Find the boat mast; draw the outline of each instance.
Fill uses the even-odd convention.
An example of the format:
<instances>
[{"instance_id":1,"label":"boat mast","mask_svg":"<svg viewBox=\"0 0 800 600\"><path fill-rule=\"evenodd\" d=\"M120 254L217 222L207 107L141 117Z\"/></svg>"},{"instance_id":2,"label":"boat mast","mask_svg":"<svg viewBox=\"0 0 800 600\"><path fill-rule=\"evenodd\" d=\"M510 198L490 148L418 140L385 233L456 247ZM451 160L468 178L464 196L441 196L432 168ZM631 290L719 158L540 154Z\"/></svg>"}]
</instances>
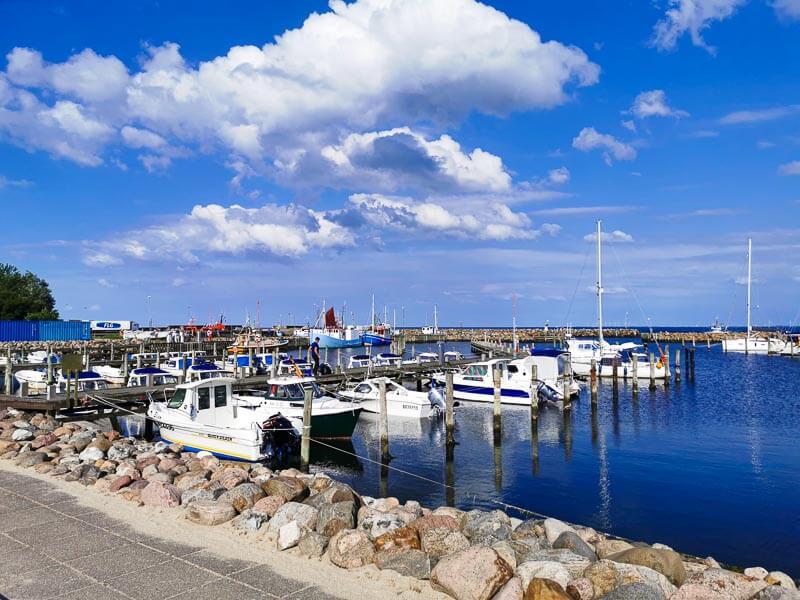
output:
<instances>
[{"instance_id":1,"label":"boat mast","mask_svg":"<svg viewBox=\"0 0 800 600\"><path fill-rule=\"evenodd\" d=\"M438 305L434 304L434 334L438 334Z\"/></svg>"},{"instance_id":2,"label":"boat mast","mask_svg":"<svg viewBox=\"0 0 800 600\"><path fill-rule=\"evenodd\" d=\"M747 338L751 338L751 281L752 259L752 238L748 238L748 264L747 287Z\"/></svg>"},{"instance_id":3,"label":"boat mast","mask_svg":"<svg viewBox=\"0 0 800 600\"><path fill-rule=\"evenodd\" d=\"M602 283L602 255L601 232L601 220L597 220L597 225L597 298L598 306L597 310L598 316L598 338L601 346L604 340L603 331L603 309L602 296L603 292Z\"/></svg>"},{"instance_id":4,"label":"boat mast","mask_svg":"<svg viewBox=\"0 0 800 600\"><path fill-rule=\"evenodd\" d=\"M516 327L517 298L516 293L512 293L512 339L513 351L515 354L518 350L517 334Z\"/></svg>"},{"instance_id":5,"label":"boat mast","mask_svg":"<svg viewBox=\"0 0 800 600\"><path fill-rule=\"evenodd\" d=\"M372 296L371 313L371 327L374 332L375 326L375 297L373 292Z\"/></svg>"}]
</instances>

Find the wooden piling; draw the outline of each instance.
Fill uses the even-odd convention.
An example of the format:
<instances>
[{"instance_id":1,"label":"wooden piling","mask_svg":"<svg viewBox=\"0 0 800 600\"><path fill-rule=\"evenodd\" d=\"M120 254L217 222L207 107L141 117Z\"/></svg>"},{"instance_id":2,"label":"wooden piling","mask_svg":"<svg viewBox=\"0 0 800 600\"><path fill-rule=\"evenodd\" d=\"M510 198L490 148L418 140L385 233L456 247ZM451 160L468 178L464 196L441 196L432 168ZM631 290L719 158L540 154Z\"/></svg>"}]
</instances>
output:
<instances>
[{"instance_id":1,"label":"wooden piling","mask_svg":"<svg viewBox=\"0 0 800 600\"><path fill-rule=\"evenodd\" d=\"M594 358L591 360L590 375L590 386L591 400L592 404L597 404L597 374L597 362Z\"/></svg>"},{"instance_id":2,"label":"wooden piling","mask_svg":"<svg viewBox=\"0 0 800 600\"><path fill-rule=\"evenodd\" d=\"M502 374L500 369L493 369L494 398L493 399L493 413L494 427L495 431L499 431L501 424L501 380Z\"/></svg>"},{"instance_id":3,"label":"wooden piling","mask_svg":"<svg viewBox=\"0 0 800 600\"><path fill-rule=\"evenodd\" d=\"M531 418L534 419L538 417L538 406L539 402L538 395L538 368L536 364L531 364L531 385L530 389L531 411Z\"/></svg>"},{"instance_id":4,"label":"wooden piling","mask_svg":"<svg viewBox=\"0 0 800 600\"><path fill-rule=\"evenodd\" d=\"M53 382L54 373L53 373L52 350L52 346L48 342L47 347L47 370L46 383L49 387Z\"/></svg>"},{"instance_id":5,"label":"wooden piling","mask_svg":"<svg viewBox=\"0 0 800 600\"><path fill-rule=\"evenodd\" d=\"M632 394L634 398L638 396L638 356L631 356L632 364L632 379L631 383L632 387Z\"/></svg>"},{"instance_id":6,"label":"wooden piling","mask_svg":"<svg viewBox=\"0 0 800 600\"><path fill-rule=\"evenodd\" d=\"M272 378L276 377L277 371L278 354L276 349L273 349L271 355L270 375Z\"/></svg>"},{"instance_id":7,"label":"wooden piling","mask_svg":"<svg viewBox=\"0 0 800 600\"><path fill-rule=\"evenodd\" d=\"M680 348L675 351L675 383L678 384L681 382L681 350Z\"/></svg>"},{"instance_id":8,"label":"wooden piling","mask_svg":"<svg viewBox=\"0 0 800 600\"><path fill-rule=\"evenodd\" d=\"M256 374L255 370L254 355L254 351L253 347L249 347L248 352L248 372L250 376L254 376Z\"/></svg>"},{"instance_id":9,"label":"wooden piling","mask_svg":"<svg viewBox=\"0 0 800 600\"><path fill-rule=\"evenodd\" d=\"M307 473L308 467L310 460L310 441L311 429L312 407L313 390L309 387L304 390L303 426L301 441L301 469Z\"/></svg>"},{"instance_id":10,"label":"wooden piling","mask_svg":"<svg viewBox=\"0 0 800 600\"><path fill-rule=\"evenodd\" d=\"M446 439L446 443L449 445L454 443L454 401L453 378L453 373L449 370L446 374L445 397L446 408L445 413Z\"/></svg>"},{"instance_id":11,"label":"wooden piling","mask_svg":"<svg viewBox=\"0 0 800 600\"><path fill-rule=\"evenodd\" d=\"M664 354L662 358L662 362L664 370L664 386L665 388L669 387L670 381L670 368L669 349L669 345L667 344L664 349Z\"/></svg>"},{"instance_id":12,"label":"wooden piling","mask_svg":"<svg viewBox=\"0 0 800 600\"><path fill-rule=\"evenodd\" d=\"M128 353L123 351L122 368L122 374L124 379L124 383L123 385L127 386L128 382L129 373L128 360Z\"/></svg>"},{"instance_id":13,"label":"wooden piling","mask_svg":"<svg viewBox=\"0 0 800 600\"><path fill-rule=\"evenodd\" d=\"M650 351L649 356L649 390L653 392L656 388L655 379L655 362L654 353Z\"/></svg>"},{"instance_id":14,"label":"wooden piling","mask_svg":"<svg viewBox=\"0 0 800 600\"><path fill-rule=\"evenodd\" d=\"M4 373L4 390L6 394L10 395L12 390L12 352L10 344L7 348L6 357L6 363Z\"/></svg>"},{"instance_id":15,"label":"wooden piling","mask_svg":"<svg viewBox=\"0 0 800 600\"><path fill-rule=\"evenodd\" d=\"M388 462L389 458L389 440L387 399L386 382L386 378L381 378L379 384L380 435L382 463Z\"/></svg>"},{"instance_id":16,"label":"wooden piling","mask_svg":"<svg viewBox=\"0 0 800 600\"><path fill-rule=\"evenodd\" d=\"M619 357L614 356L612 360L612 376L613 392L616 394L618 391L618 387L619 383L618 379Z\"/></svg>"}]
</instances>

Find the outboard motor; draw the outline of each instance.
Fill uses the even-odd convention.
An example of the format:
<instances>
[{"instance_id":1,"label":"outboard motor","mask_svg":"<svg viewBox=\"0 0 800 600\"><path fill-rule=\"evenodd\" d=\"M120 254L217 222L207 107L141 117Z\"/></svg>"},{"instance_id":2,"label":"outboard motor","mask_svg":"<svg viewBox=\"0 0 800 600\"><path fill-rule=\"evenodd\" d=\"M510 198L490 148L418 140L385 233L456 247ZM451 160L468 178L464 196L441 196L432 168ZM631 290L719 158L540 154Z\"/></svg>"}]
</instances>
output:
<instances>
[{"instance_id":1,"label":"outboard motor","mask_svg":"<svg viewBox=\"0 0 800 600\"><path fill-rule=\"evenodd\" d=\"M270 416L261 426L262 432L262 454L282 460L292 453L296 453L300 445L301 437L296 431L291 421L290 421L280 413Z\"/></svg>"},{"instance_id":2,"label":"outboard motor","mask_svg":"<svg viewBox=\"0 0 800 600\"><path fill-rule=\"evenodd\" d=\"M433 409L440 414L443 414L446 408L445 400L443 395L439 388L436 386L435 382L432 382L430 391L428 393L428 399Z\"/></svg>"},{"instance_id":3,"label":"outboard motor","mask_svg":"<svg viewBox=\"0 0 800 600\"><path fill-rule=\"evenodd\" d=\"M538 387L537 390L539 398L547 401L555 403L559 401L560 399L558 391L553 388L545 383L541 382Z\"/></svg>"},{"instance_id":4,"label":"outboard motor","mask_svg":"<svg viewBox=\"0 0 800 600\"><path fill-rule=\"evenodd\" d=\"M322 362L324 363L320 363L319 368L318 370L320 375L329 375L333 373L333 370L329 363Z\"/></svg>"}]
</instances>

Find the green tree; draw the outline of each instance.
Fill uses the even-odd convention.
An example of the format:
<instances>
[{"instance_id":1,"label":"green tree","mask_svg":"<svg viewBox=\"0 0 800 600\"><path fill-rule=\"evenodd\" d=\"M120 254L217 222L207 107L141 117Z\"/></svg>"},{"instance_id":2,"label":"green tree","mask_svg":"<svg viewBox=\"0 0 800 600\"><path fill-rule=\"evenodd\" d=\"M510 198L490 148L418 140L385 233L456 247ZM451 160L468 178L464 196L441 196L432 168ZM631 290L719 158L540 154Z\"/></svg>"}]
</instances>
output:
<instances>
[{"instance_id":1,"label":"green tree","mask_svg":"<svg viewBox=\"0 0 800 600\"><path fill-rule=\"evenodd\" d=\"M55 301L49 286L47 282L30 272L23 273L13 265L0 263L0 319L5 320L43 320L58 319L59 315L55 308Z\"/></svg>"}]
</instances>

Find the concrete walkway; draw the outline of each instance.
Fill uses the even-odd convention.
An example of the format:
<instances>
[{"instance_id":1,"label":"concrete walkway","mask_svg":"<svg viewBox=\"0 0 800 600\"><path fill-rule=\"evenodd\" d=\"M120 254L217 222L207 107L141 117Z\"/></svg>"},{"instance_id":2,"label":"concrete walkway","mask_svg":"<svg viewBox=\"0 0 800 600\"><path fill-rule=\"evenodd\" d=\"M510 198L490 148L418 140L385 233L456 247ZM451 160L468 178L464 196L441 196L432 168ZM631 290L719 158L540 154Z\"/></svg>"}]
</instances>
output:
<instances>
[{"instance_id":1,"label":"concrete walkway","mask_svg":"<svg viewBox=\"0 0 800 600\"><path fill-rule=\"evenodd\" d=\"M257 599L336 600L317 588L276 574L265 565L221 557L198 545L190 546L135 532L123 522L94 509L83 506L72 497L45 481L0 470L0 596L13 600L80 599L107 600L149 600L155 598L181 600L253 600Z\"/></svg>"}]
</instances>

